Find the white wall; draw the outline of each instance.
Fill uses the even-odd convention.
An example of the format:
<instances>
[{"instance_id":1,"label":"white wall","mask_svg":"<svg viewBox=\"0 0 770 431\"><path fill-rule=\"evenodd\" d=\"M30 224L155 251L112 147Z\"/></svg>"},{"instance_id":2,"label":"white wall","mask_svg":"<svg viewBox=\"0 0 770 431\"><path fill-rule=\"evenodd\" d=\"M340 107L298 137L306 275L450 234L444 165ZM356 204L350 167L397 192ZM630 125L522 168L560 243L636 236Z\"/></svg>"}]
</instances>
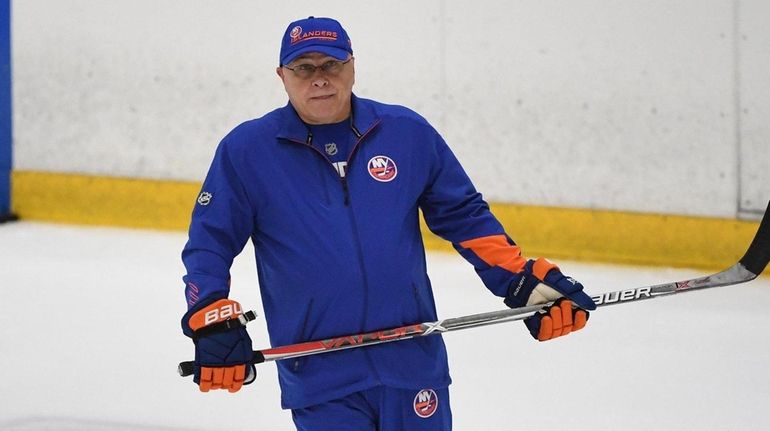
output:
<instances>
[{"instance_id":1,"label":"white wall","mask_svg":"<svg viewBox=\"0 0 770 431\"><path fill-rule=\"evenodd\" d=\"M741 172L740 179L741 207L757 210L763 210L767 204L770 194L770 31L768 27L768 18L770 18L770 2L756 0L749 2L741 2L739 10L740 21L738 39L740 46L736 58L739 69L736 78L739 90L738 94L740 107L739 126L740 133L737 137L741 156L740 162Z\"/></svg>"},{"instance_id":2,"label":"white wall","mask_svg":"<svg viewBox=\"0 0 770 431\"><path fill-rule=\"evenodd\" d=\"M410 106L427 117L443 133L482 192L490 201L730 217L741 211L763 210L770 196L770 89L766 76L770 66L770 8L765 0L621 0L548 0L463 2L446 0L377 2L327 1L321 7L311 1L276 2L193 0L18 0L13 3L15 169L72 172L201 181L218 140L235 125L286 103L286 96L274 71L282 32L291 20L309 15L337 17L349 31L356 54L357 95Z\"/></svg>"}]
</instances>

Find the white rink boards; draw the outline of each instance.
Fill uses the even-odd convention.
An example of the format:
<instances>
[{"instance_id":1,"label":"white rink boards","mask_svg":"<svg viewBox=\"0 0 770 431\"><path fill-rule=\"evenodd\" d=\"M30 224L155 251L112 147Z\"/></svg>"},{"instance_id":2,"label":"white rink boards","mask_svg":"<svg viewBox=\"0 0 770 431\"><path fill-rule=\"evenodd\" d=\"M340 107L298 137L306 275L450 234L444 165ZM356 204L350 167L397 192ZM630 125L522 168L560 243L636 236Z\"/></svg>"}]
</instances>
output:
<instances>
[{"instance_id":1,"label":"white rink boards","mask_svg":"<svg viewBox=\"0 0 770 431\"><path fill-rule=\"evenodd\" d=\"M260 116L288 101L276 72L279 38L289 22L311 14L336 16L346 27L354 45L357 95L413 108L436 126L490 202L733 218L742 210L761 211L770 197L767 150L770 88L765 77L770 58L766 0L604 1L558 2L493 0L485 3L405 0L356 6L341 0L328 0L321 9L316 2L301 0L279 8L270 3L237 0L222 9L217 2L118 0L107 2L30 0L13 2L13 83L14 169L156 179L201 181L218 141L239 122Z\"/></svg>"}]
</instances>

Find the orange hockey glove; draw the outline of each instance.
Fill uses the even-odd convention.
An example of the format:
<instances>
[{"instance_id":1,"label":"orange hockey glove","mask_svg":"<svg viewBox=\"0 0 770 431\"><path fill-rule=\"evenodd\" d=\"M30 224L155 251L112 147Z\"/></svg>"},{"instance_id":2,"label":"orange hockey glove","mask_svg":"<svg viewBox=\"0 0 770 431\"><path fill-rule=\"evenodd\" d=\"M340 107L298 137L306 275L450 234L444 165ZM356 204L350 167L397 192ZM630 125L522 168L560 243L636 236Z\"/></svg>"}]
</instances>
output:
<instances>
[{"instance_id":1,"label":"orange hockey glove","mask_svg":"<svg viewBox=\"0 0 770 431\"><path fill-rule=\"evenodd\" d=\"M554 301L552 305L524 321L532 336L540 341L544 341L568 334L585 326L589 316L588 310L594 310L596 306L592 299L583 290L582 284L573 279L562 274L558 267L546 259L541 258L536 260L529 260L522 271L517 273L510 286L505 301L506 305L513 308L546 303Z\"/></svg>"},{"instance_id":2,"label":"orange hockey glove","mask_svg":"<svg viewBox=\"0 0 770 431\"><path fill-rule=\"evenodd\" d=\"M245 384L251 383L256 378L256 371L251 361L253 356L251 340L244 326L237 318L242 314L240 303L229 299L221 299L213 301L207 301L187 312L182 322L185 334L191 337L195 344L194 379L203 393L213 389L225 389L231 392L236 392Z\"/></svg>"},{"instance_id":3,"label":"orange hockey glove","mask_svg":"<svg viewBox=\"0 0 770 431\"><path fill-rule=\"evenodd\" d=\"M552 305L545 310L545 313L538 314L525 321L533 336L540 341L546 341L561 336L567 335L572 332L582 329L586 325L588 318L588 312L582 309L573 308L573 302L565 298L560 298Z\"/></svg>"}]
</instances>

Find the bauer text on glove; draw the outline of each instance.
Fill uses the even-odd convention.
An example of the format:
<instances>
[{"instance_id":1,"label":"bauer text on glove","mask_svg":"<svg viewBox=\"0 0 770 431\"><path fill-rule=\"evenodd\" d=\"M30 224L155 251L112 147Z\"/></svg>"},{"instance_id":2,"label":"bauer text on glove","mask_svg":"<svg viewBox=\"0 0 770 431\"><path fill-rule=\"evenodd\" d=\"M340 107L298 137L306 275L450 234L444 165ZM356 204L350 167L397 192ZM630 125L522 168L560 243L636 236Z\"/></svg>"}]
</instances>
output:
<instances>
[{"instance_id":1,"label":"bauer text on glove","mask_svg":"<svg viewBox=\"0 0 770 431\"><path fill-rule=\"evenodd\" d=\"M194 340L195 345L194 382L198 384L201 391L206 392L212 389L225 389L231 392L237 392L242 385L251 383L256 377L255 369L251 362L253 356L251 340L244 326L239 324L229 325L242 314L240 303L225 298L216 300L205 301L188 311L182 319L183 332Z\"/></svg>"}]
</instances>

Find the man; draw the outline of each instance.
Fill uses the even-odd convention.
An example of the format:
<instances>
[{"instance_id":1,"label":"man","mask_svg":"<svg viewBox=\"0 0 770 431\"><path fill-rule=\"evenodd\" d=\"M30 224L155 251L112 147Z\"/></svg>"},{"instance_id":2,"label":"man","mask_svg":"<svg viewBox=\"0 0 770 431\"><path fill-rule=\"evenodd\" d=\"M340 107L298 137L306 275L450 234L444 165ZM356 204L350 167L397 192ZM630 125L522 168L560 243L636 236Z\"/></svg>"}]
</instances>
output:
<instances>
[{"instance_id":1,"label":"man","mask_svg":"<svg viewBox=\"0 0 770 431\"><path fill-rule=\"evenodd\" d=\"M188 311L181 321L185 333L196 341L195 380L201 390L226 389L233 392L254 380L250 339L244 328L224 329L217 324L241 312L239 304L229 298L229 266L250 237L255 247L260 289L271 345L276 346L438 320L418 221L418 207L431 230L451 243L473 265L487 288L511 307L556 301L548 311L525 321L532 335L542 341L582 329L594 304L576 281L563 275L556 266L544 259L526 260L498 222L440 135L420 116L404 107L387 105L353 96L355 62L348 34L336 20L312 17L291 23L283 36L277 72L289 97L288 105L234 128L220 143L193 213L188 242L183 252ZM440 335L278 362L283 408L291 409L298 430L451 430L448 388L450 383L445 346Z\"/></svg>"}]
</instances>

